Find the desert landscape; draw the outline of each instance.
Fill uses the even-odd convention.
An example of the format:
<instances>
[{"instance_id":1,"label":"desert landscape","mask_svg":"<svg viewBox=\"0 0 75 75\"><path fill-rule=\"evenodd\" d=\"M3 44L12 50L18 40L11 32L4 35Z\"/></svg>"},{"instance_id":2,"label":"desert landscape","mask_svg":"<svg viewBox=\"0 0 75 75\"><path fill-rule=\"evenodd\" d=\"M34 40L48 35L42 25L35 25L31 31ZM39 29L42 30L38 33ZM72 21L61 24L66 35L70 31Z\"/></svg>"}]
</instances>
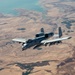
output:
<instances>
[{"instance_id":1,"label":"desert landscape","mask_svg":"<svg viewBox=\"0 0 75 75\"><path fill-rule=\"evenodd\" d=\"M30 10L20 9L15 10L19 12L20 13L16 16L10 15L6 15L1 13L0 16L0 75L75 75L75 0L40 0L39 2L45 10L45 12L39 12ZM40 28L44 28L45 30L45 32L51 32L58 33L58 27L62 27L63 35L62 37L66 36L70 36L72 37L71 39L62 41L62 43L49 46L49 45L39 47L42 49L33 49L33 47L26 50L22 51L22 44L17 43L12 41L13 38L26 38L26 39L30 38L34 38L36 33L40 32Z\"/></svg>"}]
</instances>

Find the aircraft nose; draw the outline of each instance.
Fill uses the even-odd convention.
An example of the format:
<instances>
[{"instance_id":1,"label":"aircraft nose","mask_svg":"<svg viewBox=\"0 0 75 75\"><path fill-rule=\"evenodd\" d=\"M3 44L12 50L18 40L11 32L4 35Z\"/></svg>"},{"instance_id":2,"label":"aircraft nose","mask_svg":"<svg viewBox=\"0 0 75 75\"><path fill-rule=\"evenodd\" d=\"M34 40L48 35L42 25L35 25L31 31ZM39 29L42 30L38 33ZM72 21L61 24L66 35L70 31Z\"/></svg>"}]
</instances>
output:
<instances>
[{"instance_id":1,"label":"aircraft nose","mask_svg":"<svg viewBox=\"0 0 75 75\"><path fill-rule=\"evenodd\" d=\"M27 44L26 43L22 45L22 51L26 49Z\"/></svg>"},{"instance_id":2,"label":"aircraft nose","mask_svg":"<svg viewBox=\"0 0 75 75\"><path fill-rule=\"evenodd\" d=\"M24 48L22 48L22 51L24 51Z\"/></svg>"},{"instance_id":3,"label":"aircraft nose","mask_svg":"<svg viewBox=\"0 0 75 75\"><path fill-rule=\"evenodd\" d=\"M22 50L23 51L27 49L26 47L23 47Z\"/></svg>"}]
</instances>

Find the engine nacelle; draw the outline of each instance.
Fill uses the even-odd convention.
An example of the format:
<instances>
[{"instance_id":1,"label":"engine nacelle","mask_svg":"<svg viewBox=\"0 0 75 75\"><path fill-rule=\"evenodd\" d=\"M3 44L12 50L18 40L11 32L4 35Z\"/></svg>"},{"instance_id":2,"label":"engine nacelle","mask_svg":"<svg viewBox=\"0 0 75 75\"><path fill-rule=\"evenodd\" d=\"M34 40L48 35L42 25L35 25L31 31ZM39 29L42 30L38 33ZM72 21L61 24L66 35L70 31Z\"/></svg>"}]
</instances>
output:
<instances>
[{"instance_id":1,"label":"engine nacelle","mask_svg":"<svg viewBox=\"0 0 75 75\"><path fill-rule=\"evenodd\" d=\"M45 34L45 38L51 37L55 34L52 32L51 33Z\"/></svg>"},{"instance_id":2,"label":"engine nacelle","mask_svg":"<svg viewBox=\"0 0 75 75\"><path fill-rule=\"evenodd\" d=\"M47 34L45 34L45 38L48 38L50 36Z\"/></svg>"},{"instance_id":3,"label":"engine nacelle","mask_svg":"<svg viewBox=\"0 0 75 75\"><path fill-rule=\"evenodd\" d=\"M38 33L40 34L36 34L35 37L39 37L44 35L44 33Z\"/></svg>"},{"instance_id":4,"label":"engine nacelle","mask_svg":"<svg viewBox=\"0 0 75 75\"><path fill-rule=\"evenodd\" d=\"M40 33L35 35L35 37L45 36L45 38L51 37L55 34L52 32L51 33L43 34L45 33Z\"/></svg>"}]
</instances>

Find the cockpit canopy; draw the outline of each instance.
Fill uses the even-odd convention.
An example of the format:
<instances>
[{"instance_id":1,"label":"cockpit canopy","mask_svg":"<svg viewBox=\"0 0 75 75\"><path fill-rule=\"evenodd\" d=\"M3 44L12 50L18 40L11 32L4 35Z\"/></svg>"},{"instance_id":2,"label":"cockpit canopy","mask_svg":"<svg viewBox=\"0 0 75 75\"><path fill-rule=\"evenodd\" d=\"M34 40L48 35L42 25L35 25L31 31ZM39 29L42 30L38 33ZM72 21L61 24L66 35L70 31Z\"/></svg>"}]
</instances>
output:
<instances>
[{"instance_id":1,"label":"cockpit canopy","mask_svg":"<svg viewBox=\"0 0 75 75\"><path fill-rule=\"evenodd\" d=\"M28 39L27 43L31 43L32 41L32 39Z\"/></svg>"}]
</instances>

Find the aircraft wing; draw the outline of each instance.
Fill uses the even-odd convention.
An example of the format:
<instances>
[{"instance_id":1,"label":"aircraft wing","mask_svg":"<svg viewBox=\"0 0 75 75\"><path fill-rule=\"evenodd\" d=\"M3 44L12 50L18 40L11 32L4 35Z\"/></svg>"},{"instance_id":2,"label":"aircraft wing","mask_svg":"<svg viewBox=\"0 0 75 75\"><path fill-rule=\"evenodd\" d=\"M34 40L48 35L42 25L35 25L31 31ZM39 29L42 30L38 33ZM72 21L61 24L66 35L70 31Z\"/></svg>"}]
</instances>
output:
<instances>
[{"instance_id":1,"label":"aircraft wing","mask_svg":"<svg viewBox=\"0 0 75 75\"><path fill-rule=\"evenodd\" d=\"M26 39L20 38L14 38L16 39L12 39L12 41L21 43L25 43L26 41Z\"/></svg>"},{"instance_id":2,"label":"aircraft wing","mask_svg":"<svg viewBox=\"0 0 75 75\"><path fill-rule=\"evenodd\" d=\"M44 40L40 42L43 43L45 43L43 44L50 43L60 41L72 38L70 37L62 37L64 38L59 38L51 40Z\"/></svg>"}]
</instances>

